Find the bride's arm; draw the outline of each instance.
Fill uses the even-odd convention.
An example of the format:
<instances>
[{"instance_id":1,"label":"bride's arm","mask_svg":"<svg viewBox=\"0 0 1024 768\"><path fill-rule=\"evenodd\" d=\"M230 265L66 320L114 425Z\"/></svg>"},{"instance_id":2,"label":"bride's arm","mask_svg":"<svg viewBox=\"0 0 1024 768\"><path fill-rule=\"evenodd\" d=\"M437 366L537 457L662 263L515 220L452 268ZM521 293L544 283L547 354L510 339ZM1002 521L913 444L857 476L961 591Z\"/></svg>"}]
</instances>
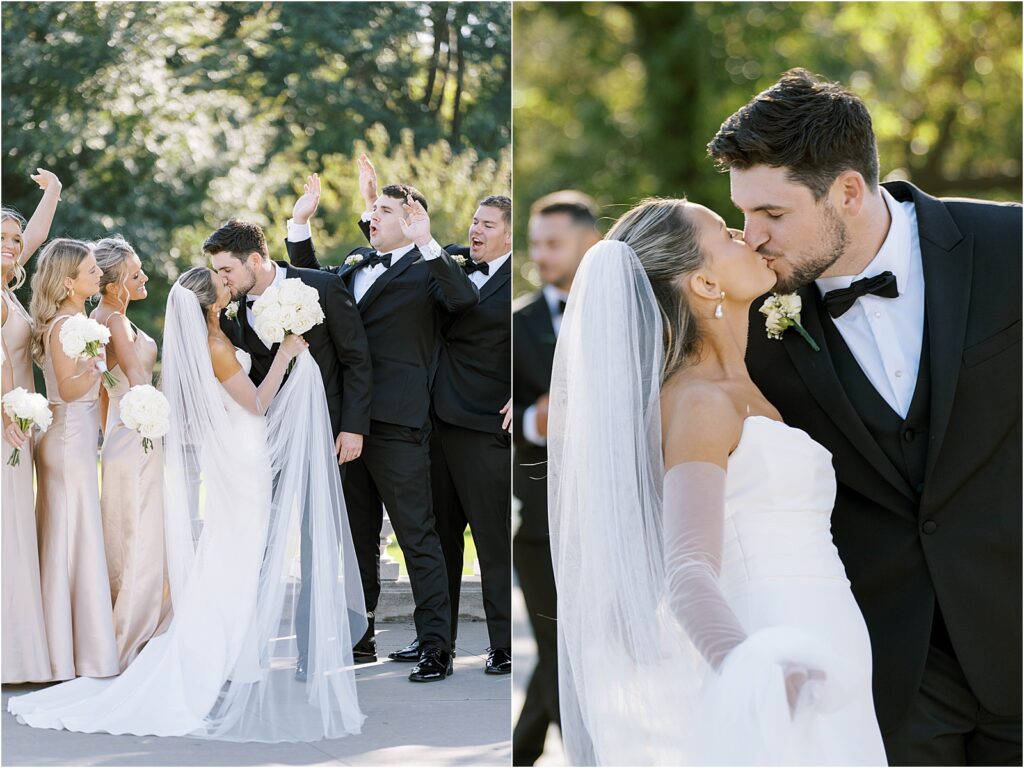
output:
<instances>
[{"instance_id":1,"label":"bride's arm","mask_svg":"<svg viewBox=\"0 0 1024 768\"><path fill-rule=\"evenodd\" d=\"M739 439L743 423L731 401L721 390L712 385L697 384L675 397L663 399L666 474L664 484L664 527L666 583L670 608L702 656L717 671L730 651L746 639L747 633L722 594L719 584L723 541L727 457Z\"/></svg>"},{"instance_id":2,"label":"bride's arm","mask_svg":"<svg viewBox=\"0 0 1024 768\"><path fill-rule=\"evenodd\" d=\"M256 387L236 359L234 347L219 339L210 339L210 351L214 372L218 380L235 402L251 413L258 415L265 415L273 399L282 384L289 362L309 346L301 336L289 335L279 346L273 362L269 371L261 384Z\"/></svg>"}]
</instances>

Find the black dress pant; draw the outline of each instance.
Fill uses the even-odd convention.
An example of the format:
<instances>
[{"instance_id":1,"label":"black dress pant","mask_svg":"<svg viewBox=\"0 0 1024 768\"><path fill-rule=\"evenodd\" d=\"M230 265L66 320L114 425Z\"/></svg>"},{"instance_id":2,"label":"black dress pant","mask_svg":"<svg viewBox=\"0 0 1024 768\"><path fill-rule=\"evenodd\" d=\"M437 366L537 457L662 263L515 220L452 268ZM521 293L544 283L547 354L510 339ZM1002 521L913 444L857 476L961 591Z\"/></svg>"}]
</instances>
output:
<instances>
[{"instance_id":1,"label":"black dress pant","mask_svg":"<svg viewBox=\"0 0 1024 768\"><path fill-rule=\"evenodd\" d=\"M454 643L457 633L466 525L471 529L480 565L482 593L490 647L511 649L511 547L510 436L470 430L435 419L431 445L431 481L435 515L448 577L448 591L451 608L451 636Z\"/></svg>"},{"instance_id":2,"label":"black dress pant","mask_svg":"<svg viewBox=\"0 0 1024 768\"><path fill-rule=\"evenodd\" d=\"M513 733L512 763L516 766L531 766L541 756L549 724L559 722L556 611L557 602L550 550L549 540L517 535L514 544L514 561L519 584L525 600L537 649L537 662L528 686L523 707Z\"/></svg>"},{"instance_id":3,"label":"black dress pant","mask_svg":"<svg viewBox=\"0 0 1024 768\"><path fill-rule=\"evenodd\" d=\"M380 593L380 559L379 540L385 506L406 562L415 604L414 617L417 635L423 646L446 650L450 647L450 609L445 566L434 518L430 482L430 460L429 456L430 426L419 429L373 421L370 434L365 437L361 458L347 464L343 485L359 568L368 611L375 611Z\"/></svg>"},{"instance_id":4,"label":"black dress pant","mask_svg":"<svg viewBox=\"0 0 1024 768\"><path fill-rule=\"evenodd\" d=\"M936 609L936 618L922 682L907 714L897 728L882 735L890 766L1022 766L1022 726L1020 714L1000 715L987 711L973 693L956 657L940 612Z\"/></svg>"}]
</instances>

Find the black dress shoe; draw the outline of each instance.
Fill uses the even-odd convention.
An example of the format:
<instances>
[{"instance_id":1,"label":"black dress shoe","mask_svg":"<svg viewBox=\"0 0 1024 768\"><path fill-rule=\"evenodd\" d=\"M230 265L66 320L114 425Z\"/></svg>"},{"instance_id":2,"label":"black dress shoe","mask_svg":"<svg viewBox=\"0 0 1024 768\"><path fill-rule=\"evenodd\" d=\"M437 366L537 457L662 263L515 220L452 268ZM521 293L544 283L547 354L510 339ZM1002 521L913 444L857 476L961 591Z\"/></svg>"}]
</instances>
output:
<instances>
[{"instance_id":1,"label":"black dress shoe","mask_svg":"<svg viewBox=\"0 0 1024 768\"><path fill-rule=\"evenodd\" d=\"M418 662L421 656L421 648L418 638L403 649L388 654L388 658L395 661L404 662ZM453 643L450 653L453 658L456 656L456 650Z\"/></svg>"},{"instance_id":2,"label":"black dress shoe","mask_svg":"<svg viewBox=\"0 0 1024 768\"><path fill-rule=\"evenodd\" d=\"M501 675L510 674L512 669L512 660L508 649L501 648L497 649L491 649L488 655L484 671L488 674Z\"/></svg>"},{"instance_id":3,"label":"black dress shoe","mask_svg":"<svg viewBox=\"0 0 1024 768\"><path fill-rule=\"evenodd\" d=\"M297 661L295 672L295 679L300 682L306 682L307 678L306 664L305 660L301 659Z\"/></svg>"},{"instance_id":4,"label":"black dress shoe","mask_svg":"<svg viewBox=\"0 0 1024 768\"><path fill-rule=\"evenodd\" d=\"M451 654L445 651L430 647L423 650L419 661L409 674L409 680L415 682L429 682L443 680L453 674L453 663Z\"/></svg>"},{"instance_id":5,"label":"black dress shoe","mask_svg":"<svg viewBox=\"0 0 1024 768\"><path fill-rule=\"evenodd\" d=\"M374 621L374 616L372 612L368 614L368 625L367 629L362 637L353 648L353 659L355 664L361 664L377 662Z\"/></svg>"}]
</instances>

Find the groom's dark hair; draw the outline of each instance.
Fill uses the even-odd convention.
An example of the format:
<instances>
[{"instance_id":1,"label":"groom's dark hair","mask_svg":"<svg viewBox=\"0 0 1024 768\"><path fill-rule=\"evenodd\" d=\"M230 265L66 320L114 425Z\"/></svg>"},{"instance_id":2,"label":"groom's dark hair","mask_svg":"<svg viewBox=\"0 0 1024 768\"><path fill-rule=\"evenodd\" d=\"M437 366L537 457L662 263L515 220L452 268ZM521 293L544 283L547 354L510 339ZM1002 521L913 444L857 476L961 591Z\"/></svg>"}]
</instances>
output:
<instances>
[{"instance_id":1,"label":"groom's dark hair","mask_svg":"<svg viewBox=\"0 0 1024 768\"><path fill-rule=\"evenodd\" d=\"M381 194L404 202L408 196L422 205L425 211L429 211L427 200L419 190L410 185L399 183L385 186L381 191Z\"/></svg>"},{"instance_id":2,"label":"groom's dark hair","mask_svg":"<svg viewBox=\"0 0 1024 768\"><path fill-rule=\"evenodd\" d=\"M207 238L203 245L203 251L209 255L226 252L236 256L242 260L252 252L259 252L264 260L269 259L269 253L263 229L259 225L239 219L233 218L223 224L212 234Z\"/></svg>"},{"instance_id":3,"label":"groom's dark hair","mask_svg":"<svg viewBox=\"0 0 1024 768\"><path fill-rule=\"evenodd\" d=\"M708 153L723 171L734 169L744 170L756 165L785 168L790 180L805 185L820 202L838 175L848 169L859 172L871 190L877 186L879 173L878 155L870 114L861 99L838 84L826 81L802 68L788 70L773 86L755 97L726 120L708 145Z\"/></svg>"}]
</instances>

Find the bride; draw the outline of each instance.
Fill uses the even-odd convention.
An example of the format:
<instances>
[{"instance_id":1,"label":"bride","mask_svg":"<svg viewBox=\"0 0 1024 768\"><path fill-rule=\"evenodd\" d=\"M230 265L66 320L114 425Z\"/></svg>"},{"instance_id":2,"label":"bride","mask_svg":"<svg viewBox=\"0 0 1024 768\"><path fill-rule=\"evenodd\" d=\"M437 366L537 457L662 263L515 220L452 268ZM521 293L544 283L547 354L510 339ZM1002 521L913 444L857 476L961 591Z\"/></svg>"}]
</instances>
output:
<instances>
[{"instance_id":1,"label":"bride","mask_svg":"<svg viewBox=\"0 0 1024 768\"><path fill-rule=\"evenodd\" d=\"M249 356L233 347L220 329L219 314L231 299L223 281L211 270L200 266L183 274L170 290L165 319L162 389L171 406L170 430L165 439L165 534L174 619L167 633L152 639L120 677L104 679L81 678L9 700L8 710L32 727L118 734L203 737L236 741L311 741L359 732L364 718L357 702L351 647L366 630L361 589L340 483L321 376L301 336L290 336L280 345L271 371L258 389L247 376ZM305 676L296 675L295 613L300 526L309 526L315 546L309 626L310 652ZM294 367L282 387L286 371L294 359Z\"/></svg>"},{"instance_id":2,"label":"bride","mask_svg":"<svg viewBox=\"0 0 1024 768\"><path fill-rule=\"evenodd\" d=\"M550 398L549 475L551 542L557 587L561 721L567 756L576 765L633 764L887 764L871 696L871 650L867 631L831 537L830 516L836 489L830 454L805 433L787 426L749 378L744 362L750 303L773 287L777 278L765 261L712 211L684 200L648 200L624 215L602 241L587 252L574 283L557 344Z\"/></svg>"}]
</instances>

